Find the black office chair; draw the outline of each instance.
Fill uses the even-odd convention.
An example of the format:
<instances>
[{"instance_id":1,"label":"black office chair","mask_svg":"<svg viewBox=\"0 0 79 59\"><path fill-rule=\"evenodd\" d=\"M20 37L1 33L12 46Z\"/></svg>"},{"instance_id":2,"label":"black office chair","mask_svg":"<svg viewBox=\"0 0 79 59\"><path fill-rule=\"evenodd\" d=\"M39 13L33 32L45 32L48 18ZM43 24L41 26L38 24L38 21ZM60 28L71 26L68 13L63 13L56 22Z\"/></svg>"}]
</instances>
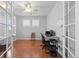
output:
<instances>
[{"instance_id":1,"label":"black office chair","mask_svg":"<svg viewBox=\"0 0 79 59\"><path fill-rule=\"evenodd\" d=\"M50 44L49 49L49 51L51 56L57 56L58 52L58 40L54 39L50 39L51 46Z\"/></svg>"}]
</instances>

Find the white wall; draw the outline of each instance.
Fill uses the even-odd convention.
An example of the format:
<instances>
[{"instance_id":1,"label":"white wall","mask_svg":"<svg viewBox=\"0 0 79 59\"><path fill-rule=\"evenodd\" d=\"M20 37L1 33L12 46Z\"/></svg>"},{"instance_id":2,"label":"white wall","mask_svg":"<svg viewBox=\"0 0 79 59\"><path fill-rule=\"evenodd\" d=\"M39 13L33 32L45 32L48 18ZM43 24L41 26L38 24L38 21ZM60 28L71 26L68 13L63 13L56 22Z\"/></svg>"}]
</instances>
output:
<instances>
[{"instance_id":1,"label":"white wall","mask_svg":"<svg viewBox=\"0 0 79 59\"><path fill-rule=\"evenodd\" d=\"M63 7L62 3L64 2L57 2L53 9L52 10L48 15L47 20L47 30L50 30L51 29L56 31L58 37L59 36L61 35L61 29L57 24L59 20L63 20Z\"/></svg>"},{"instance_id":2,"label":"white wall","mask_svg":"<svg viewBox=\"0 0 79 59\"><path fill-rule=\"evenodd\" d=\"M61 27L57 25L60 20L63 22L63 2L57 2L55 6L54 7L53 9L52 7L52 11L48 14L47 19L47 30L53 30L57 33L56 34L60 39L61 43L60 43L62 46L63 40L62 36L63 32L63 27ZM58 50L61 55L62 53L61 54L62 50L60 49Z\"/></svg>"},{"instance_id":3,"label":"white wall","mask_svg":"<svg viewBox=\"0 0 79 59\"><path fill-rule=\"evenodd\" d=\"M46 29L46 16L34 16L36 17L30 16L16 16L16 38L30 38L31 37L31 33L34 32L36 32L36 38L41 38L40 33L43 33ZM31 27L33 26L27 27L23 27L23 23L22 25L23 20L27 20L30 19L28 20L37 19L39 18L40 22L40 26L38 27Z\"/></svg>"},{"instance_id":4,"label":"white wall","mask_svg":"<svg viewBox=\"0 0 79 59\"><path fill-rule=\"evenodd\" d=\"M76 6L75 11L75 16L76 14L75 19L75 57L78 58L79 58L79 1L76 1L75 4L75 8Z\"/></svg>"}]
</instances>

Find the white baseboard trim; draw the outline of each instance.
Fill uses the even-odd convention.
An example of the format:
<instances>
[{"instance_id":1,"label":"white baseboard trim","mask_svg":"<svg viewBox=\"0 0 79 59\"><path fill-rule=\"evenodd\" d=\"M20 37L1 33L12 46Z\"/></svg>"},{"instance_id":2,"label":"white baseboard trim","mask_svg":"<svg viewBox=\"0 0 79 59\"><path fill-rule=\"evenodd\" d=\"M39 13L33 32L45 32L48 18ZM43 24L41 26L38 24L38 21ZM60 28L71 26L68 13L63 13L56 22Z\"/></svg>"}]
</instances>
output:
<instances>
[{"instance_id":1,"label":"white baseboard trim","mask_svg":"<svg viewBox=\"0 0 79 59\"><path fill-rule=\"evenodd\" d=\"M31 38L16 38L16 40L31 40ZM35 40L42 40L39 38L35 38Z\"/></svg>"}]
</instances>

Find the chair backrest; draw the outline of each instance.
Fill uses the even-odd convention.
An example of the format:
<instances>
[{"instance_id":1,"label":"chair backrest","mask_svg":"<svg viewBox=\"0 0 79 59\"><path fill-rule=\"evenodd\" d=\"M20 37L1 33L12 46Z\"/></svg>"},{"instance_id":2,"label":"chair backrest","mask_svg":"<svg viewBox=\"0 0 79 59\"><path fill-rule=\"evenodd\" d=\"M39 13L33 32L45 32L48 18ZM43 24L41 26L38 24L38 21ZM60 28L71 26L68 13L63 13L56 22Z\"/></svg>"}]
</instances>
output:
<instances>
[{"instance_id":1,"label":"chair backrest","mask_svg":"<svg viewBox=\"0 0 79 59\"><path fill-rule=\"evenodd\" d=\"M40 33L42 37L42 42L44 43L45 42L45 38L43 34L41 33Z\"/></svg>"},{"instance_id":2,"label":"chair backrest","mask_svg":"<svg viewBox=\"0 0 79 59\"><path fill-rule=\"evenodd\" d=\"M50 30L51 37L52 36L56 36L56 32L54 30Z\"/></svg>"}]
</instances>

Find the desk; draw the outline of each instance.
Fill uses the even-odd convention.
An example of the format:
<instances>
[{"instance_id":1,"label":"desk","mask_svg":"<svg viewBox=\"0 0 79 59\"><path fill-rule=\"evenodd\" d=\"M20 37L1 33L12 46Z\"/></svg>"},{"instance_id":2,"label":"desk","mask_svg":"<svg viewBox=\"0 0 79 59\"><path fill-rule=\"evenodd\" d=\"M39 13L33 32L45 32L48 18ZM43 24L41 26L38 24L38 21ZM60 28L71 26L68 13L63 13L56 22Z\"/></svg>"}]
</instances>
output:
<instances>
[{"instance_id":1,"label":"desk","mask_svg":"<svg viewBox=\"0 0 79 59\"><path fill-rule=\"evenodd\" d=\"M51 41L49 39L51 38L44 35L45 36L45 40L47 41Z\"/></svg>"},{"instance_id":2,"label":"desk","mask_svg":"<svg viewBox=\"0 0 79 59\"><path fill-rule=\"evenodd\" d=\"M57 45L58 44L59 40L59 37L55 36L53 36L49 37L45 36L45 40L50 42L50 45L54 45L53 44ZM57 43L51 42L54 40L58 41L57 42Z\"/></svg>"},{"instance_id":3,"label":"desk","mask_svg":"<svg viewBox=\"0 0 79 59\"><path fill-rule=\"evenodd\" d=\"M59 37L55 36L48 37L44 35L45 36L45 40L48 41L50 41L51 38L52 40L55 39L58 41L59 41Z\"/></svg>"}]
</instances>

